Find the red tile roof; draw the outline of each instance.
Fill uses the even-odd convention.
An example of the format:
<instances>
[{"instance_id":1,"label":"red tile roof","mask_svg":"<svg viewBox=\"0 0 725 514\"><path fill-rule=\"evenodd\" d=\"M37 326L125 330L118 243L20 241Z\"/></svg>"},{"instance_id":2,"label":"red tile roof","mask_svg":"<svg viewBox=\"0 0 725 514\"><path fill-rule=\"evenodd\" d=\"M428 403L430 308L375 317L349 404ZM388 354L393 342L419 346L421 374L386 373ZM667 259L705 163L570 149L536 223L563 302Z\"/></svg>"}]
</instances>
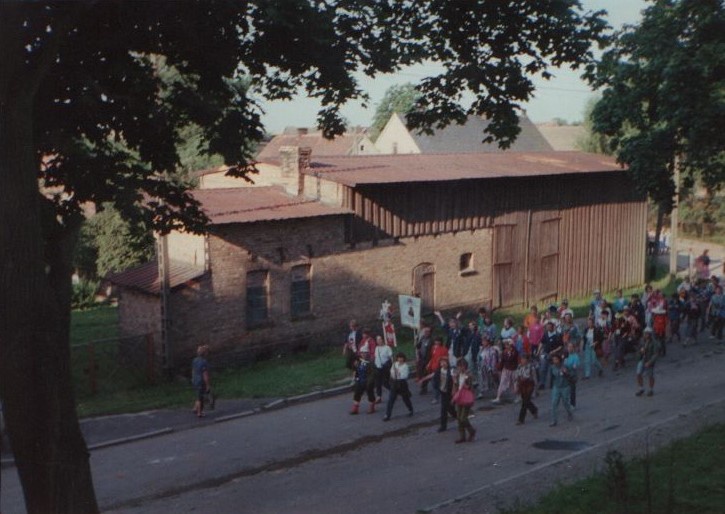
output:
<instances>
[{"instance_id":1,"label":"red tile roof","mask_svg":"<svg viewBox=\"0 0 725 514\"><path fill-rule=\"evenodd\" d=\"M156 260L115 274L108 275L108 280L114 284L140 290L152 294L159 294L161 288L158 271L158 265ZM200 267L177 261L171 260L169 264L169 279L170 287L174 288L204 275L204 269Z\"/></svg>"},{"instance_id":2,"label":"red tile roof","mask_svg":"<svg viewBox=\"0 0 725 514\"><path fill-rule=\"evenodd\" d=\"M260 151L257 156L257 160L266 162L279 160L279 151L282 146L288 146L307 147L311 148L313 156L340 156L349 155L358 143L366 135L362 133L349 133L337 136L333 139L327 139L323 137L320 131L301 135L286 135L284 134L276 136L265 145Z\"/></svg>"},{"instance_id":3,"label":"red tile roof","mask_svg":"<svg viewBox=\"0 0 725 514\"><path fill-rule=\"evenodd\" d=\"M455 180L556 175L607 172L617 172L623 169L613 158L603 155L578 152L518 152L451 154L419 154L334 157L316 157L313 153L311 166L304 172L310 174L319 173L322 178L350 186L369 184L448 181Z\"/></svg>"},{"instance_id":4,"label":"red tile roof","mask_svg":"<svg viewBox=\"0 0 725 514\"><path fill-rule=\"evenodd\" d=\"M210 219L212 224L245 223L260 221L278 220L346 214L350 212L346 209L324 205L316 201L286 194L281 187L272 186L258 187L211 189L196 190L192 194L202 205L204 211Z\"/></svg>"}]
</instances>

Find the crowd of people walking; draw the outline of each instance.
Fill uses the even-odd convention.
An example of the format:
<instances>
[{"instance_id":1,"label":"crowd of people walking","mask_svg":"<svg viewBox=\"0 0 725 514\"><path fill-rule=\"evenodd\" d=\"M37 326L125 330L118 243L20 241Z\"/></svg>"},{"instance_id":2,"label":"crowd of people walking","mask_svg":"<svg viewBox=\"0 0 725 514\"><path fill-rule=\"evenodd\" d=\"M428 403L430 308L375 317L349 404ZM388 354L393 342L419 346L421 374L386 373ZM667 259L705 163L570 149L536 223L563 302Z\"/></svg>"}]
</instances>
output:
<instances>
[{"instance_id":1,"label":"crowd of people walking","mask_svg":"<svg viewBox=\"0 0 725 514\"><path fill-rule=\"evenodd\" d=\"M518 325L511 317L504 319L500 329L493 320L492 312L482 307L474 319L463 320L460 312L446 320L440 312L435 312L440 330L431 325L423 326L415 342L415 377L419 395L432 395L431 402L440 406L439 432L447 431L449 417L457 420L459 436L455 443L474 441L476 432L469 419L475 400L489 397L494 405L511 402L519 405L516 425L524 425L528 412L536 420L540 411L535 403L546 388L550 390L550 426L558 425L560 405L572 421L577 403L577 382L603 376L608 370L617 371L633 367L637 385L636 396L654 396L656 360L666 354L668 345L676 342L684 346L695 344L699 333L709 329L711 338L722 344L725 324L725 298L722 285L716 276L708 278L685 279L669 297L647 285L642 293L625 297L619 289L610 301L595 290L586 316L581 325L575 322L574 313L565 299L540 311L534 305ZM408 383L412 375L405 353L393 351L380 336L375 337L370 330L361 329L351 320L343 352L348 366L353 372L353 404L350 414L358 414L363 396L367 397L368 413L376 413L376 405L381 404L384 389L390 390L383 420L390 420L397 398L401 397L411 417L414 413L411 388Z\"/></svg>"}]
</instances>

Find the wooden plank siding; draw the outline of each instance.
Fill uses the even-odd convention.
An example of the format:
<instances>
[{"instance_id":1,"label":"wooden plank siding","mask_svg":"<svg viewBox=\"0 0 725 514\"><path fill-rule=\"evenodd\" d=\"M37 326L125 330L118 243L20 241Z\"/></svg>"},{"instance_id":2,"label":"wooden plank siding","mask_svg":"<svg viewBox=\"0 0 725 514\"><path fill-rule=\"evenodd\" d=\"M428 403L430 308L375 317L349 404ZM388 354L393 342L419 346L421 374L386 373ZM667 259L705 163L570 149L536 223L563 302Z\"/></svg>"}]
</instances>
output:
<instances>
[{"instance_id":1,"label":"wooden plank siding","mask_svg":"<svg viewBox=\"0 0 725 514\"><path fill-rule=\"evenodd\" d=\"M436 182L363 185L345 188L344 205L355 214L349 225L351 242L375 241L380 239L428 236L444 233L513 226L508 242L498 241L494 230L494 249L491 262L494 274L490 299L504 298L502 305L533 303L554 284L559 298L587 294L596 289L609 289L639 284L644 281L647 207L643 197L638 195L623 171L592 174L485 179ZM542 223L558 220L545 230L558 236L558 241L553 245L541 240ZM530 275L541 272L542 267L550 270L545 282ZM517 257L506 264L508 253Z\"/></svg>"}]
</instances>

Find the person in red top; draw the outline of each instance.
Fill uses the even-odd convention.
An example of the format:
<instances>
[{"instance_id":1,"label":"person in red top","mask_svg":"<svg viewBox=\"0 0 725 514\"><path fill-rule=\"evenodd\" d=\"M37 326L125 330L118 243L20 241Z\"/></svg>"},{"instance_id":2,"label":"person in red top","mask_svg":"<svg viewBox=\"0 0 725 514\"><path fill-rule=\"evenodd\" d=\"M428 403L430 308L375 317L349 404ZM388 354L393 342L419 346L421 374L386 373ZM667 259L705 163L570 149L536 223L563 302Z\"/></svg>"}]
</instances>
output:
<instances>
[{"instance_id":1,"label":"person in red top","mask_svg":"<svg viewBox=\"0 0 725 514\"><path fill-rule=\"evenodd\" d=\"M431 355L430 360L427 366L427 371L430 373L435 373L439 368L441 359L448 359L448 349L443 344L441 337L436 337L433 342L433 346L431 350ZM439 384L434 382L434 398L431 403L438 403L440 396Z\"/></svg>"},{"instance_id":2,"label":"person in red top","mask_svg":"<svg viewBox=\"0 0 725 514\"><path fill-rule=\"evenodd\" d=\"M362 357L363 352L369 355L375 355L376 340L372 335L370 329L363 329L362 333L362 337L358 347L358 357Z\"/></svg>"}]
</instances>

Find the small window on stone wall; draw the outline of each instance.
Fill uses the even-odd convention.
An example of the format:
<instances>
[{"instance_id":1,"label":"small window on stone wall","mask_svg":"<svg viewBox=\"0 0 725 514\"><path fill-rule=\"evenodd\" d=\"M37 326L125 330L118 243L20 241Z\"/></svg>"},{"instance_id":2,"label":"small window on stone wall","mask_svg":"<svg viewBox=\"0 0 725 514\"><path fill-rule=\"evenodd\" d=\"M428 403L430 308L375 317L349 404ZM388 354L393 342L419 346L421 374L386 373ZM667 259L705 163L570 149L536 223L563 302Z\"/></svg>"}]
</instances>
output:
<instances>
[{"instance_id":1,"label":"small window on stone wall","mask_svg":"<svg viewBox=\"0 0 725 514\"><path fill-rule=\"evenodd\" d=\"M474 271L473 254L471 253L465 253L461 254L459 262L459 271L462 273L470 272Z\"/></svg>"},{"instance_id":2,"label":"small window on stone wall","mask_svg":"<svg viewBox=\"0 0 725 514\"><path fill-rule=\"evenodd\" d=\"M248 326L253 326L267 321L268 317L269 291L268 270L252 271L247 273L247 286L246 317Z\"/></svg>"},{"instance_id":3,"label":"small window on stone wall","mask_svg":"<svg viewBox=\"0 0 725 514\"><path fill-rule=\"evenodd\" d=\"M311 266L306 264L304 265L294 266L291 271L291 316L294 318L307 315L311 313Z\"/></svg>"}]
</instances>

